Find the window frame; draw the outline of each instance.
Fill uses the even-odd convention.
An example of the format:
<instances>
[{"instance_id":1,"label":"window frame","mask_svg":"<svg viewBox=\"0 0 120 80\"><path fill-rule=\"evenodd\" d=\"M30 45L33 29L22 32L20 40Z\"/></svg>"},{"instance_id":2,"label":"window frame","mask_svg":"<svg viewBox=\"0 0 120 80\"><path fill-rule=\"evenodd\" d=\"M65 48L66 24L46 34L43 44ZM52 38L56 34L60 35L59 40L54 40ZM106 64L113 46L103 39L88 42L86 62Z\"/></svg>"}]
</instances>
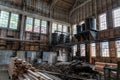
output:
<instances>
[{"instance_id":1,"label":"window frame","mask_svg":"<svg viewBox=\"0 0 120 80\"><path fill-rule=\"evenodd\" d=\"M40 34L41 32L41 19L33 18L33 31L31 32ZM35 24L35 19L39 20L39 32L35 32L34 30Z\"/></svg>"},{"instance_id":2,"label":"window frame","mask_svg":"<svg viewBox=\"0 0 120 80\"><path fill-rule=\"evenodd\" d=\"M77 24L73 24L72 28L73 30L72 30L72 35L74 35L77 34L77 29L76 29L76 33L74 29L76 28ZM75 28L74 28L75 27ZM75 32L75 33L74 33Z\"/></svg>"},{"instance_id":3,"label":"window frame","mask_svg":"<svg viewBox=\"0 0 120 80\"><path fill-rule=\"evenodd\" d=\"M90 49L91 57L95 58L96 56L96 43L91 43L90 45ZM93 52L92 48L93 48L92 44L94 44L95 50L95 56L93 56L92 52Z\"/></svg>"},{"instance_id":4,"label":"window frame","mask_svg":"<svg viewBox=\"0 0 120 80\"><path fill-rule=\"evenodd\" d=\"M118 49L117 45L117 41L119 41L120 43L120 40L115 40L115 44L116 52L116 57L119 58L120 58L120 54L118 57L118 52L117 47Z\"/></svg>"},{"instance_id":5,"label":"window frame","mask_svg":"<svg viewBox=\"0 0 120 80\"><path fill-rule=\"evenodd\" d=\"M10 22L9 24L10 20L9 22L10 18L10 14L11 16L10 12L9 12L5 10L0 10L0 14L1 16L1 11L8 12L8 16L7 27L2 27L1 25L0 29L9 29L9 26Z\"/></svg>"},{"instance_id":6,"label":"window frame","mask_svg":"<svg viewBox=\"0 0 120 80\"><path fill-rule=\"evenodd\" d=\"M34 23L34 18L29 16L26 16L25 23L25 32L33 33L33 29ZM32 31L27 31L26 29L27 17L32 18Z\"/></svg>"},{"instance_id":7,"label":"window frame","mask_svg":"<svg viewBox=\"0 0 120 80\"><path fill-rule=\"evenodd\" d=\"M107 27L107 13L105 12L99 15L98 17L98 20L99 20L99 29L100 31L107 30L109 28ZM106 22L104 22L104 23L106 23L106 27L103 29L103 27L101 27L101 19L100 16L104 15L105 14L106 15ZM102 23L103 23L103 22Z\"/></svg>"},{"instance_id":8,"label":"window frame","mask_svg":"<svg viewBox=\"0 0 120 80\"><path fill-rule=\"evenodd\" d=\"M83 42L83 44L80 44L80 55L81 57L86 57L86 46ZM81 52L82 48L81 50L82 47L81 46L84 45L84 53L85 51L84 56L82 54L82 50Z\"/></svg>"},{"instance_id":9,"label":"window frame","mask_svg":"<svg viewBox=\"0 0 120 80\"><path fill-rule=\"evenodd\" d=\"M19 14L15 13L10 13L9 21L10 19L9 24L9 29L12 30L18 30L19 20ZM10 28L11 16L13 14L17 14L18 16L18 20L16 29Z\"/></svg>"},{"instance_id":10,"label":"window frame","mask_svg":"<svg viewBox=\"0 0 120 80\"><path fill-rule=\"evenodd\" d=\"M72 50L73 50L72 52L73 52L73 56L76 56L76 52L77 52L78 45L77 44L72 46ZM76 49L75 48L76 48ZM76 50L76 51L75 51Z\"/></svg>"},{"instance_id":11,"label":"window frame","mask_svg":"<svg viewBox=\"0 0 120 80\"><path fill-rule=\"evenodd\" d=\"M58 30L58 24L56 22L52 22L52 31L51 32L53 33L57 30ZM54 30L54 32L53 31L53 24L56 24L56 30Z\"/></svg>"},{"instance_id":12,"label":"window frame","mask_svg":"<svg viewBox=\"0 0 120 80\"><path fill-rule=\"evenodd\" d=\"M101 57L105 57L110 57L110 51L109 42L107 41L102 42L100 43L101 49L100 51ZM103 48L103 43L107 43L106 42L108 43L108 48ZM107 54L106 52L103 56L103 49L108 49L108 56L107 55ZM104 56L104 55L105 55L106 56Z\"/></svg>"},{"instance_id":13,"label":"window frame","mask_svg":"<svg viewBox=\"0 0 120 80\"><path fill-rule=\"evenodd\" d=\"M41 23L40 27L41 25L40 29L41 27L40 32L42 34L46 34L44 35L48 34L48 21L46 20L41 19ZM42 33L42 21L46 21L46 33Z\"/></svg>"},{"instance_id":14,"label":"window frame","mask_svg":"<svg viewBox=\"0 0 120 80\"><path fill-rule=\"evenodd\" d=\"M112 9L112 17L113 21L112 19L113 25L114 28L116 28L120 27L120 26L117 26L115 27L115 21L114 14L114 10L120 9L120 7L119 7ZM119 19L120 19L120 18L119 17Z\"/></svg>"}]
</instances>

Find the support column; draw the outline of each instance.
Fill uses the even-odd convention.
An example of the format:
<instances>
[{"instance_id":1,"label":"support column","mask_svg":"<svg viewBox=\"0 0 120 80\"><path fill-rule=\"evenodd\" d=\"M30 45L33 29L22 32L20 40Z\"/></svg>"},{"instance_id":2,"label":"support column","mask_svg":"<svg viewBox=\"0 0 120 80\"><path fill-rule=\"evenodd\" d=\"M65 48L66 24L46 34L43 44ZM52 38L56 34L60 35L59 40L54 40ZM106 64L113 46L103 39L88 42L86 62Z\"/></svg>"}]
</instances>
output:
<instances>
[{"instance_id":1,"label":"support column","mask_svg":"<svg viewBox=\"0 0 120 80\"><path fill-rule=\"evenodd\" d=\"M24 40L23 39L24 28L25 24L24 26L25 22L25 15L22 15L21 23L20 30L20 40Z\"/></svg>"}]
</instances>

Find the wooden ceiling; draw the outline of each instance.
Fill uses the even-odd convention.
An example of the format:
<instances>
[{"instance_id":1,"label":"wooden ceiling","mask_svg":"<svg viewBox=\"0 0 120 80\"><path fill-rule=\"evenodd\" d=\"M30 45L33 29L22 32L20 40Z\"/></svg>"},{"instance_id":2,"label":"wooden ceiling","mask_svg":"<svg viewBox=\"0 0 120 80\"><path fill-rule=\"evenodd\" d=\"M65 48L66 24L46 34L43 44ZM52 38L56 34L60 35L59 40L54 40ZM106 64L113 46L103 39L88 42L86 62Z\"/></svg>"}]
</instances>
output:
<instances>
[{"instance_id":1,"label":"wooden ceiling","mask_svg":"<svg viewBox=\"0 0 120 80\"><path fill-rule=\"evenodd\" d=\"M53 7L53 8L58 7L66 11L70 11L69 12L75 7L85 2L87 0L30 0L34 2L41 1L42 1L46 2ZM10 1L20 4L18 5L22 4L23 1L23 3L27 0L10 0Z\"/></svg>"},{"instance_id":2,"label":"wooden ceiling","mask_svg":"<svg viewBox=\"0 0 120 80\"><path fill-rule=\"evenodd\" d=\"M52 4L54 8L57 7L58 7L66 11L70 11L75 7L76 7L81 4L85 2L87 0L43 0L51 4L51 6Z\"/></svg>"}]
</instances>

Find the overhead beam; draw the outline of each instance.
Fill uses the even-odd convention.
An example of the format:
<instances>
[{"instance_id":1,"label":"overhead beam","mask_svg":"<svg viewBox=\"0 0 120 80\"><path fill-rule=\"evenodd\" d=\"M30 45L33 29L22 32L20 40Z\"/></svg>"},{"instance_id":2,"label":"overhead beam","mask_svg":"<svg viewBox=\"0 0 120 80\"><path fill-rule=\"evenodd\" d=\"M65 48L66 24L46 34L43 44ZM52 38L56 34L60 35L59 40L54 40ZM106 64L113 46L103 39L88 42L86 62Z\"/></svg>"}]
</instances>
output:
<instances>
[{"instance_id":1,"label":"overhead beam","mask_svg":"<svg viewBox=\"0 0 120 80\"><path fill-rule=\"evenodd\" d=\"M93 0L88 0L86 1L77 7L72 9L70 12L70 17L72 13L79 8L91 1Z\"/></svg>"},{"instance_id":2,"label":"overhead beam","mask_svg":"<svg viewBox=\"0 0 120 80\"><path fill-rule=\"evenodd\" d=\"M68 4L73 5L73 4L67 1L63 0L60 1L63 1Z\"/></svg>"},{"instance_id":3,"label":"overhead beam","mask_svg":"<svg viewBox=\"0 0 120 80\"><path fill-rule=\"evenodd\" d=\"M51 9L54 7L58 0L53 0L53 1L50 8Z\"/></svg>"},{"instance_id":4,"label":"overhead beam","mask_svg":"<svg viewBox=\"0 0 120 80\"><path fill-rule=\"evenodd\" d=\"M72 8L73 9L74 9L78 1L79 0L76 0Z\"/></svg>"}]
</instances>

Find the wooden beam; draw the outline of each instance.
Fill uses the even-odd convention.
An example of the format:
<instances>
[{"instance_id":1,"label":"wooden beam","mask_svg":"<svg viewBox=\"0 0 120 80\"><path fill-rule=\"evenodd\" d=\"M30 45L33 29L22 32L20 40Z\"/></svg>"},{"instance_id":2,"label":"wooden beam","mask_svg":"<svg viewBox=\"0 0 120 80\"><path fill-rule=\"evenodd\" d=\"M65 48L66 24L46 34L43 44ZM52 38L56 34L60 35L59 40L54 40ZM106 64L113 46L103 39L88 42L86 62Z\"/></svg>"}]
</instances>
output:
<instances>
[{"instance_id":1,"label":"wooden beam","mask_svg":"<svg viewBox=\"0 0 120 80\"><path fill-rule=\"evenodd\" d=\"M81 7L87 3L91 1L92 0L88 0L86 1L77 7L72 9L70 12L70 17L72 13L77 9Z\"/></svg>"},{"instance_id":2,"label":"wooden beam","mask_svg":"<svg viewBox=\"0 0 120 80\"><path fill-rule=\"evenodd\" d=\"M53 0L52 5L51 3L50 9L52 9L58 1L59 0Z\"/></svg>"}]
</instances>

